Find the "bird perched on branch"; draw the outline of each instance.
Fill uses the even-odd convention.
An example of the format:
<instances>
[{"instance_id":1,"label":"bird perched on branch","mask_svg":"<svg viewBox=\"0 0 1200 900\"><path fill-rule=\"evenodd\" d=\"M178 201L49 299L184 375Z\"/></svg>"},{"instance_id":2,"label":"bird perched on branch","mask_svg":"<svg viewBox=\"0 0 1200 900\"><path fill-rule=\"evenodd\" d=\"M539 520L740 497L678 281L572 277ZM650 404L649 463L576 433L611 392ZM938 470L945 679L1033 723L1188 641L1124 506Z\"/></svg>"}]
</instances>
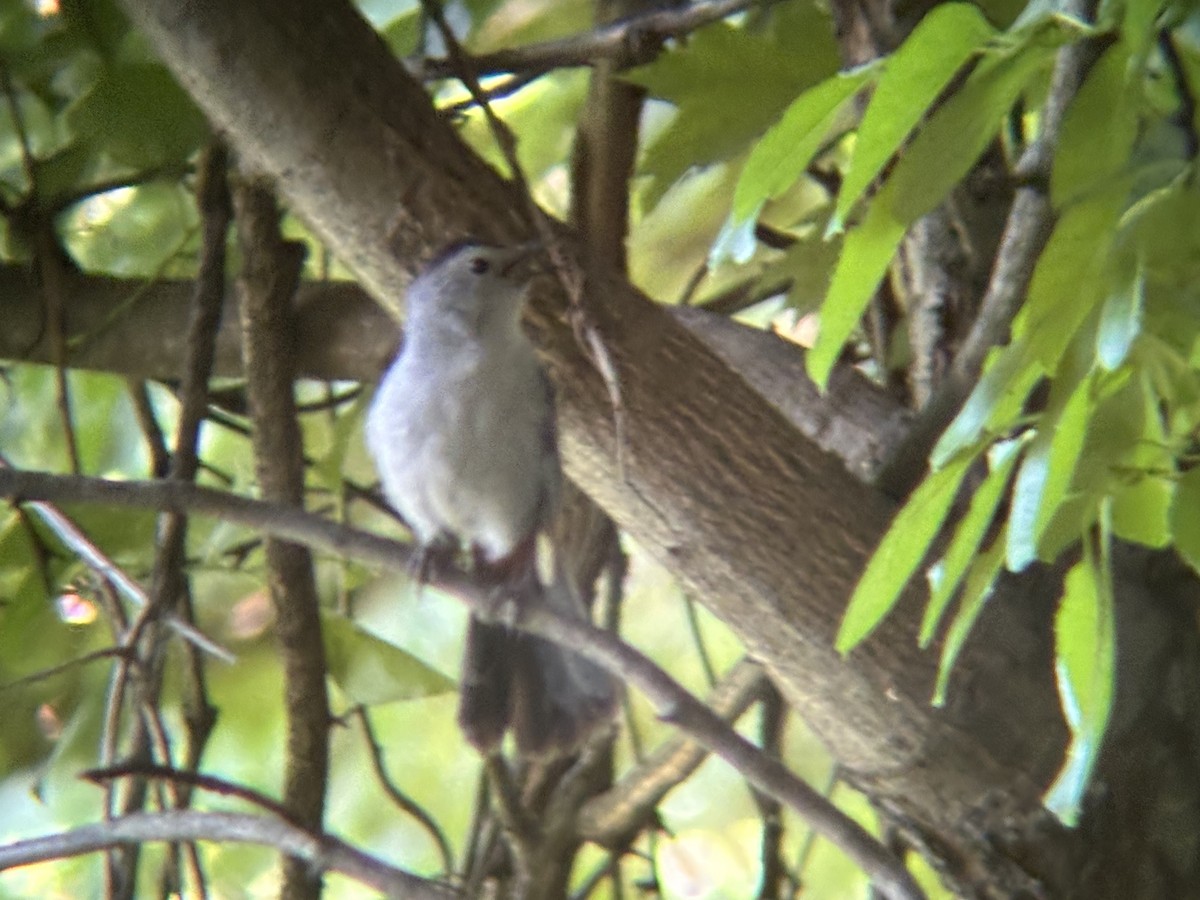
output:
<instances>
[{"instance_id":1,"label":"bird perched on branch","mask_svg":"<svg viewBox=\"0 0 1200 900\"><path fill-rule=\"evenodd\" d=\"M387 499L407 522L426 555L470 549L480 584L519 604L547 603L580 616L587 615L568 575L556 563L554 577L542 581L537 567L537 542L555 516L562 478L557 447L552 389L519 322L530 274L531 247L504 248L460 241L439 253L408 288L405 342L383 378L366 419L366 442L378 470ZM611 719L619 692L611 675L576 653L552 642L471 616L462 669L459 722L468 740L484 752L492 750L511 726L520 752L543 756L576 748L591 732Z\"/></svg>"}]
</instances>

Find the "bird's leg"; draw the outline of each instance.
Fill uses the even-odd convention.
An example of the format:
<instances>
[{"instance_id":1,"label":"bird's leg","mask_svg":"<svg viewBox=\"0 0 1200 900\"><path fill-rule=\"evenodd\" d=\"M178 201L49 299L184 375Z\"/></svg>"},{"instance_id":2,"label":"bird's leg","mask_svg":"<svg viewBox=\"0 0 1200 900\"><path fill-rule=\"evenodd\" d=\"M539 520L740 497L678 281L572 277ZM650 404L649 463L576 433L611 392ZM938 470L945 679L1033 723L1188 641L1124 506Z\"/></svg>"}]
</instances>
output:
<instances>
[{"instance_id":1,"label":"bird's leg","mask_svg":"<svg viewBox=\"0 0 1200 900\"><path fill-rule=\"evenodd\" d=\"M496 560L490 560L477 545L472 548L475 566L474 571L479 582L487 591L486 611L483 617L499 621L511 627L515 624L520 608L520 604L540 590L536 567L536 532L521 542L508 555Z\"/></svg>"},{"instance_id":2,"label":"bird's leg","mask_svg":"<svg viewBox=\"0 0 1200 900\"><path fill-rule=\"evenodd\" d=\"M409 567L409 575L416 584L422 586L428 583L431 574L436 575L441 570L453 563L458 551L457 544L448 535L442 534L429 543L420 545L412 557Z\"/></svg>"}]
</instances>

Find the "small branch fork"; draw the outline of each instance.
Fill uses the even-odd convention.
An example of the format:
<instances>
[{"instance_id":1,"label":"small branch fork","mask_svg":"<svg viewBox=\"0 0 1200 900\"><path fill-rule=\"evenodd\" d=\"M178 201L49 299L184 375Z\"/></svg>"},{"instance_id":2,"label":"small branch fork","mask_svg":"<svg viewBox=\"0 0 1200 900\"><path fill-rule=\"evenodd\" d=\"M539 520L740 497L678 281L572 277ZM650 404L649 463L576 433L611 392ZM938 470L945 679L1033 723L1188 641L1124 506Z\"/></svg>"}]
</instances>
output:
<instances>
[{"instance_id":1,"label":"small branch fork","mask_svg":"<svg viewBox=\"0 0 1200 900\"><path fill-rule=\"evenodd\" d=\"M513 73L538 75L559 68L591 66L603 60L616 59L628 64L648 61L657 53L664 39L681 36L745 10L755 4L756 0L701 0L689 4L629 17L579 35L471 57L472 70L479 76ZM445 59L427 58L415 64L426 78L459 77L460 70L452 52Z\"/></svg>"},{"instance_id":2,"label":"small branch fork","mask_svg":"<svg viewBox=\"0 0 1200 900\"><path fill-rule=\"evenodd\" d=\"M578 651L638 688L648 698L662 719L675 724L693 740L729 763L757 789L787 805L858 864L886 897L904 900L924 896L902 863L860 826L787 769L778 759L771 758L735 731L719 715L690 694L647 657L608 632L542 607L528 610L514 625ZM0 469L0 496L30 500L96 503L212 515L266 532L273 536L390 570L406 571L410 563L411 547L289 507L259 501L185 483L167 481L127 482ZM482 591L467 573L448 568L432 573L430 583L468 603L476 614L487 615L495 606L493 597Z\"/></svg>"}]
</instances>

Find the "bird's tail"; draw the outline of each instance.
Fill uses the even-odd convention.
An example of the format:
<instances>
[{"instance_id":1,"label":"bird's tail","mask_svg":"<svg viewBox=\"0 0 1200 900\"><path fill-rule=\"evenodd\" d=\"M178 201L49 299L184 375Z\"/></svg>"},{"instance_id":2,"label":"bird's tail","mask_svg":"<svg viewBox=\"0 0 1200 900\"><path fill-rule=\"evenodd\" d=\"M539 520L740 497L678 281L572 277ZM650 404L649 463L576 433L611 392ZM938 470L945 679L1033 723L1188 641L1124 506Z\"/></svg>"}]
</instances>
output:
<instances>
[{"instance_id":1,"label":"bird's tail","mask_svg":"<svg viewBox=\"0 0 1200 900\"><path fill-rule=\"evenodd\" d=\"M593 733L612 722L620 697L618 683L608 672L577 653L548 640L516 631L503 624L484 622L472 616L468 632L462 672L459 722L468 740L483 752L493 749L511 726L520 754L528 756L560 755L578 749ZM582 604L566 579L558 577L549 586L535 585L539 600L583 617Z\"/></svg>"}]
</instances>

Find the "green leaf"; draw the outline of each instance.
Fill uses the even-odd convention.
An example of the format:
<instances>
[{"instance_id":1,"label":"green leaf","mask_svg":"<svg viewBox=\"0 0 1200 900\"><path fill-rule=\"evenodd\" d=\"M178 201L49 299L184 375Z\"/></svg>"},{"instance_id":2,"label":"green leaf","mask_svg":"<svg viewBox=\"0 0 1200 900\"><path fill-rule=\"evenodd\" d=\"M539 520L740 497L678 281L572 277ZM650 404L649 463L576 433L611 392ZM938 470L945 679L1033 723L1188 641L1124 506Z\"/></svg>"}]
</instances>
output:
<instances>
[{"instance_id":1,"label":"green leaf","mask_svg":"<svg viewBox=\"0 0 1200 900\"><path fill-rule=\"evenodd\" d=\"M1121 280L1109 295L1103 306L1096 339L1097 360L1106 371L1114 371L1126 360L1134 339L1139 335L1145 299L1146 279L1144 267L1140 263L1132 267L1129 277Z\"/></svg>"},{"instance_id":2,"label":"green leaf","mask_svg":"<svg viewBox=\"0 0 1200 900\"><path fill-rule=\"evenodd\" d=\"M901 144L963 65L995 32L977 8L965 3L948 3L934 8L919 24L888 61L859 127L854 152L844 178L831 228L837 230L854 204L900 148Z\"/></svg>"},{"instance_id":3,"label":"green leaf","mask_svg":"<svg viewBox=\"0 0 1200 900\"><path fill-rule=\"evenodd\" d=\"M1025 456L1014 486L1007 547L1007 567L1014 572L1022 571L1038 557L1039 542L1054 514L1066 497L1079 456L1084 444L1091 407L1091 379L1084 377L1069 396L1060 413L1048 409L1038 426L1038 432Z\"/></svg>"},{"instance_id":4,"label":"green leaf","mask_svg":"<svg viewBox=\"0 0 1200 900\"><path fill-rule=\"evenodd\" d=\"M646 87L650 95L676 105L677 115L651 138L638 170L654 179L645 195L650 206L656 204L675 181L692 168L727 160L742 152L773 123L801 91L838 71L838 59L831 39L813 37L829 33L828 18L815 4L781 4L771 16L781 27L756 31L720 22L694 33L686 44L661 55L654 62L621 74L625 79Z\"/></svg>"},{"instance_id":5,"label":"green leaf","mask_svg":"<svg viewBox=\"0 0 1200 900\"><path fill-rule=\"evenodd\" d=\"M1121 539L1157 548L1165 547L1171 541L1170 518L1174 489L1174 457L1167 445L1159 404L1148 377L1140 379L1142 428L1124 461L1127 482L1113 492L1111 515L1113 532Z\"/></svg>"},{"instance_id":6,"label":"green leaf","mask_svg":"<svg viewBox=\"0 0 1200 900\"><path fill-rule=\"evenodd\" d=\"M343 692L356 703L374 705L454 692L455 682L400 648L368 632L347 618L332 614L322 614L322 630L329 675Z\"/></svg>"},{"instance_id":7,"label":"green leaf","mask_svg":"<svg viewBox=\"0 0 1200 900\"><path fill-rule=\"evenodd\" d=\"M1170 512L1170 525L1174 540L1175 548L1189 565L1200 573L1200 468L1193 468L1181 477L1177 484Z\"/></svg>"},{"instance_id":8,"label":"green leaf","mask_svg":"<svg viewBox=\"0 0 1200 900\"><path fill-rule=\"evenodd\" d=\"M207 138L208 130L204 117L163 66L149 63L111 65L105 69L89 94L71 110L70 123L75 133L122 164L138 167L148 167L186 159Z\"/></svg>"},{"instance_id":9,"label":"green leaf","mask_svg":"<svg viewBox=\"0 0 1200 900\"><path fill-rule=\"evenodd\" d=\"M934 468L940 467L965 448L979 441L988 425L997 431L1007 426L1018 416L1029 393L1044 374L1040 366L1029 356L1023 343L1015 342L990 354L983 375L954 420L942 435L931 453L930 462Z\"/></svg>"},{"instance_id":10,"label":"green leaf","mask_svg":"<svg viewBox=\"0 0 1200 900\"><path fill-rule=\"evenodd\" d=\"M851 598L836 639L838 652L846 653L867 637L894 605L939 530L967 470L975 458L974 454L963 454L945 467L932 473L920 484L894 519L871 559Z\"/></svg>"},{"instance_id":11,"label":"green leaf","mask_svg":"<svg viewBox=\"0 0 1200 900\"><path fill-rule=\"evenodd\" d=\"M1113 498L1113 531L1121 539L1155 548L1164 548L1171 542L1170 514L1173 503L1174 485L1163 477L1148 474L1138 479L1136 483L1116 493Z\"/></svg>"},{"instance_id":12,"label":"green leaf","mask_svg":"<svg viewBox=\"0 0 1200 900\"><path fill-rule=\"evenodd\" d=\"M975 560L980 546L993 519L1025 440L1019 438L999 442L988 450L989 473L971 499L968 511L959 524L948 549L940 561L929 569L930 595L921 624L919 643L924 649L932 639L943 614L969 567Z\"/></svg>"},{"instance_id":13,"label":"green leaf","mask_svg":"<svg viewBox=\"0 0 1200 900\"><path fill-rule=\"evenodd\" d=\"M836 75L803 92L787 109L780 120L768 130L751 151L735 189L732 216L734 223L752 218L764 202L782 194L802 175L820 148L842 104L856 93L881 66L874 64Z\"/></svg>"},{"instance_id":14,"label":"green leaf","mask_svg":"<svg viewBox=\"0 0 1200 900\"><path fill-rule=\"evenodd\" d=\"M827 295L820 312L820 326L816 342L806 359L807 370L814 382L823 389L846 341L858 323L870 299L884 275L907 227L894 218L884 198L890 192L888 183L870 207L862 224L848 233Z\"/></svg>"},{"instance_id":15,"label":"green leaf","mask_svg":"<svg viewBox=\"0 0 1200 900\"><path fill-rule=\"evenodd\" d=\"M1081 193L1110 179L1127 165L1137 132L1138 112L1128 81L1129 49L1125 42L1118 42L1106 51L1089 72L1065 116L1051 175L1051 200L1059 209Z\"/></svg>"},{"instance_id":16,"label":"green leaf","mask_svg":"<svg viewBox=\"0 0 1200 900\"><path fill-rule=\"evenodd\" d=\"M1055 620L1056 663L1055 668L1061 704L1071 735L1064 765L1044 798L1045 806L1070 828L1077 823L1082 799L1101 748L1112 705L1114 678L1115 634L1112 589L1106 558L1098 564L1089 548L1090 540L1085 537L1085 557L1068 572L1063 595Z\"/></svg>"},{"instance_id":17,"label":"green leaf","mask_svg":"<svg viewBox=\"0 0 1200 900\"><path fill-rule=\"evenodd\" d=\"M1010 52L989 56L983 60L960 90L934 113L926 126L921 129L899 160L889 182L895 185L890 199L895 217L907 225L934 208L967 173L993 138L1018 97L1035 74L1046 68L1054 52L1054 46L1032 43Z\"/></svg>"},{"instance_id":18,"label":"green leaf","mask_svg":"<svg viewBox=\"0 0 1200 900\"><path fill-rule=\"evenodd\" d=\"M1119 178L1099 192L1071 206L1063 212L1039 260L1032 279L1025 305L1014 324L1014 334L1026 336L1031 350L1048 373L1055 370L1062 355L1106 289L1103 285L1101 275L1108 263L1116 224L1127 197L1128 184Z\"/></svg>"},{"instance_id":19,"label":"green leaf","mask_svg":"<svg viewBox=\"0 0 1200 900\"><path fill-rule=\"evenodd\" d=\"M958 610L949 628L943 645L932 703L936 706L942 706L945 702L950 674L972 628L992 591L1004 559L1005 536L1003 531L984 553L976 557L966 577Z\"/></svg>"}]
</instances>

